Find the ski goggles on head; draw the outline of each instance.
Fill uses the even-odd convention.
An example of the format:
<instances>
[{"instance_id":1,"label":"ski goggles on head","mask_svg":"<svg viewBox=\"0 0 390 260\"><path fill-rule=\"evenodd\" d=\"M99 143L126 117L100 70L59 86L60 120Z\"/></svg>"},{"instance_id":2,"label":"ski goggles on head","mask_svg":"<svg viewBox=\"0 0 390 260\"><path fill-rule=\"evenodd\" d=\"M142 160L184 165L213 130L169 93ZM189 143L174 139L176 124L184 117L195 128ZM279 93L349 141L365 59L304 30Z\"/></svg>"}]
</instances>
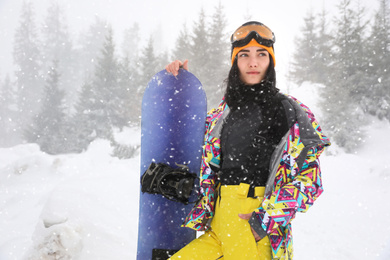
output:
<instances>
[{"instance_id":1,"label":"ski goggles on head","mask_svg":"<svg viewBox=\"0 0 390 260\"><path fill-rule=\"evenodd\" d=\"M247 45L253 38L260 44L269 47L273 46L275 42L275 37L272 31L268 27L261 23L257 22L250 22L245 24L240 27L233 33L231 37L231 41L232 47L241 47Z\"/></svg>"}]
</instances>

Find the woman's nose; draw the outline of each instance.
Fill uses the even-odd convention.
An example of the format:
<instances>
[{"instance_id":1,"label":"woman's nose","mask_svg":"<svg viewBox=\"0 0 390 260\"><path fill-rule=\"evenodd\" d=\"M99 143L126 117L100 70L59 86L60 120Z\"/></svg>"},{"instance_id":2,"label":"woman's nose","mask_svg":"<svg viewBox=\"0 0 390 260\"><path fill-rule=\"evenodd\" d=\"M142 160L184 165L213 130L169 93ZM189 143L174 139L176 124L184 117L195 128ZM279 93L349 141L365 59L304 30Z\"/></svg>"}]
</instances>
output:
<instances>
[{"instance_id":1,"label":"woman's nose","mask_svg":"<svg viewBox=\"0 0 390 260\"><path fill-rule=\"evenodd\" d=\"M257 60L255 58L251 58L249 61L249 66L252 67L257 67L258 65Z\"/></svg>"}]
</instances>

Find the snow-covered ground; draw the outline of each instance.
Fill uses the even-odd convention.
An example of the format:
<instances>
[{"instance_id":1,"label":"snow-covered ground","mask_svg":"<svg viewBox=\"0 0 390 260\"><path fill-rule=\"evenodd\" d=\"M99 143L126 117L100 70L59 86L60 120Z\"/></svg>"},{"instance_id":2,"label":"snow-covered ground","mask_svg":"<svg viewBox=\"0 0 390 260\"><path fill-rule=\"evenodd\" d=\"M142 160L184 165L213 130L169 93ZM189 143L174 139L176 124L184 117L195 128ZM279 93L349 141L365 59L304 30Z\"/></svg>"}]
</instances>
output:
<instances>
[{"instance_id":1,"label":"snow-covered ground","mask_svg":"<svg viewBox=\"0 0 390 260\"><path fill-rule=\"evenodd\" d=\"M321 158L321 164L325 191L312 208L305 214L298 214L294 222L294 240L296 255L296 259L379 259L383 260L390 259L390 211L387 200L390 195L389 187L390 183L390 154L389 150L390 142L386 137L390 132L390 124L376 121L370 127L368 131L369 135L364 147L356 154L345 154L335 147L331 147L326 155Z\"/></svg>"},{"instance_id":2,"label":"snow-covered ground","mask_svg":"<svg viewBox=\"0 0 390 260\"><path fill-rule=\"evenodd\" d=\"M40 152L39 147L33 143L0 150L0 260L18 259L135 259L137 231L139 186L139 157L125 160L120 160L110 156L112 149L108 141L98 140L90 145L89 150L82 154L76 154L53 156ZM140 131L134 131L128 136L134 140L140 140Z\"/></svg>"},{"instance_id":3,"label":"snow-covered ground","mask_svg":"<svg viewBox=\"0 0 390 260\"><path fill-rule=\"evenodd\" d=\"M26 144L0 150L0 260L23 259L79 259L84 260L111 259L120 260L136 258L139 184L139 157L123 160L111 157L112 148L108 141L96 140L85 153L53 156L42 153L36 144ZM374 120L367 130L368 135L364 146L355 154L346 154L334 145L321 157L321 162L325 192L306 214L298 214L293 224L294 233L295 259L302 260L355 259L390 259L390 210L386 198L390 196L390 152L389 123ZM310 107L317 116L320 111L315 110L315 90L307 84L290 92ZM135 144L139 144L140 134L139 129L131 129L121 134L120 138L130 140Z\"/></svg>"}]
</instances>

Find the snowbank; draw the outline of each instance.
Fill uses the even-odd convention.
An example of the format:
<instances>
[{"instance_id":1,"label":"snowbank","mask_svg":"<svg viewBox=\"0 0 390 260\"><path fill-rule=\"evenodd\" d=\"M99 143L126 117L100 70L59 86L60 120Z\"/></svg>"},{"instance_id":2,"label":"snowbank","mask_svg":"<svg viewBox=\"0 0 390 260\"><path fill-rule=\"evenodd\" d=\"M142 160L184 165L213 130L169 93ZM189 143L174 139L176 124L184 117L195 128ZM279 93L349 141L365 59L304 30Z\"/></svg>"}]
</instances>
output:
<instances>
[{"instance_id":1,"label":"snowbank","mask_svg":"<svg viewBox=\"0 0 390 260\"><path fill-rule=\"evenodd\" d=\"M110 156L112 149L107 141L98 140L90 145L89 150L82 154L76 154L53 156L40 152L39 147L33 144L21 145L6 149L0 149L0 217L0 260L16 259L133 259L136 251L137 224L138 218L139 168L139 158L120 160ZM134 140L139 140L139 131L133 131L134 136L128 136Z\"/></svg>"}]
</instances>

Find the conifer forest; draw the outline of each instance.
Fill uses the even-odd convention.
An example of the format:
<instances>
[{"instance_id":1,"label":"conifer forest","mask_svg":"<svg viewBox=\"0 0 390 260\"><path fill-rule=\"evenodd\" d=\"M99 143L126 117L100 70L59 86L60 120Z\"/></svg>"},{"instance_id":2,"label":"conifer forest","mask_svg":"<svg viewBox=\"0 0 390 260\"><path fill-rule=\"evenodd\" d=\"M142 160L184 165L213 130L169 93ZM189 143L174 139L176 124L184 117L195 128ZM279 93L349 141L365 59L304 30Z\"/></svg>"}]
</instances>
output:
<instances>
[{"instance_id":1,"label":"conifer forest","mask_svg":"<svg viewBox=\"0 0 390 260\"><path fill-rule=\"evenodd\" d=\"M23 3L19 16L19 23L13 35L13 62L16 69L10 74L0 74L0 137L0 147L7 147L22 143L37 143L42 151L50 154L79 153L85 150L92 141L98 138L109 140L115 148L114 155L120 158L130 158L137 148L117 143L113 137L113 131L140 124L142 95L151 77L174 59L187 59L191 61L190 71L200 79L207 94L209 108L216 107L224 93L224 81L227 76L230 66L228 57L230 53L229 33L226 29L228 19L224 13L223 2L211 7L208 16L201 7L195 21L183 23L174 47L163 51L157 51L155 39L152 34L141 46L140 25L136 23L130 24L122 36L122 42L114 42L115 31L108 21L98 18L76 38L69 33L62 5L52 1L45 16L39 19L45 22L37 24L33 1ZM365 7L352 0L339 0L336 13L309 11L304 18L303 25L296 36L295 44L287 79L297 85L307 81L318 87L321 98L320 106L323 114L322 126L332 141L352 153L366 137L362 127L369 123L368 118L373 116L383 120L390 120L390 0L376 0L379 8L369 15L365 12Z\"/></svg>"}]
</instances>

